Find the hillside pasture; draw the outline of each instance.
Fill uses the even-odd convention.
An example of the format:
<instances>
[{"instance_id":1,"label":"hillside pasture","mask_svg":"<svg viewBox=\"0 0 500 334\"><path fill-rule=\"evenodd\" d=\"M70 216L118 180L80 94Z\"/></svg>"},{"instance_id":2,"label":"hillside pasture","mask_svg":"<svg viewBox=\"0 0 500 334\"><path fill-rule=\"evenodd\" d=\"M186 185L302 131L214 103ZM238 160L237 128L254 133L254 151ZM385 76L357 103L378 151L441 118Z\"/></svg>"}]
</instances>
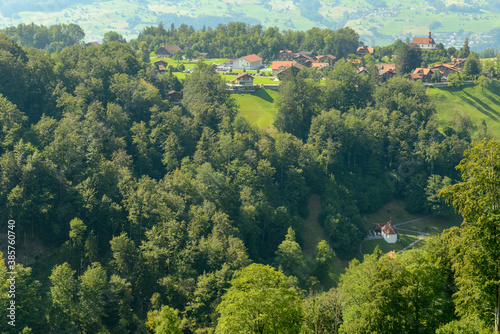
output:
<instances>
[{"instance_id":1,"label":"hillside pasture","mask_svg":"<svg viewBox=\"0 0 500 334\"><path fill-rule=\"evenodd\" d=\"M254 93L250 94L234 94L233 96L239 106L239 114L247 119L249 123L257 125L261 129L266 129L274 131L274 127L272 125L273 120L276 113L276 107L275 103L278 96L278 92L269 89L261 88Z\"/></svg>"},{"instance_id":2,"label":"hillside pasture","mask_svg":"<svg viewBox=\"0 0 500 334\"><path fill-rule=\"evenodd\" d=\"M447 126L451 127L454 123L457 113L469 115L473 124L478 125L484 120L487 127L487 133L500 140L500 81L494 80L488 88L483 89L478 86L466 86L461 89L455 89L450 87L440 88L428 88L427 92L431 99L434 102L437 112L436 118L441 131Z\"/></svg>"}]
</instances>

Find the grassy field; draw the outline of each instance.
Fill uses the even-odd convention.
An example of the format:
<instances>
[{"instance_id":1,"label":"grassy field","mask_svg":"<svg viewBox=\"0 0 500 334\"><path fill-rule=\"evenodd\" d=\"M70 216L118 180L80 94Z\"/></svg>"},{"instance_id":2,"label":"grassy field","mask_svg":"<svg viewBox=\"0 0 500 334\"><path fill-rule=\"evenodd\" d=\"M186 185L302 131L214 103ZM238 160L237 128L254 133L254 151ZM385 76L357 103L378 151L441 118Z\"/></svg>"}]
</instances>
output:
<instances>
[{"instance_id":1,"label":"grassy field","mask_svg":"<svg viewBox=\"0 0 500 334\"><path fill-rule=\"evenodd\" d=\"M455 226L460 226L463 221L462 217L458 215L453 215L449 217L436 217L432 216L423 220L403 225L402 228L414 230L427 233L432 236L437 235L443 232L443 230L448 229Z\"/></svg>"},{"instance_id":2,"label":"grassy field","mask_svg":"<svg viewBox=\"0 0 500 334\"><path fill-rule=\"evenodd\" d=\"M439 234L443 232L443 230L448 229L454 226L460 226L463 220L460 215L453 215L449 217L439 217L431 216L419 221L401 225L400 228L405 230L399 230L398 240L395 244L389 244L383 240L370 240L364 243L362 251L365 254L372 253L377 244L385 254L390 251L399 251L417 239L419 232L425 232L431 236ZM373 228L373 223L384 224L391 219L393 224L401 223L407 221L416 219L426 216L421 214L411 214L406 211L404 202L399 200L393 200L383 206L375 213L368 215L369 222L365 222L366 229ZM426 241L424 240L416 245L422 244ZM417 232L405 231L406 230L412 230ZM396 225L396 230L399 229Z\"/></svg>"},{"instance_id":3,"label":"grassy field","mask_svg":"<svg viewBox=\"0 0 500 334\"><path fill-rule=\"evenodd\" d=\"M239 106L240 115L246 118L251 124L255 124L261 129L269 129L274 131L272 124L276 111L275 102L278 95L277 91L261 88L252 94L234 94L233 96L238 104Z\"/></svg>"},{"instance_id":4,"label":"grassy field","mask_svg":"<svg viewBox=\"0 0 500 334\"><path fill-rule=\"evenodd\" d=\"M150 63L152 64L156 61L162 59L166 61L171 65L175 67L176 67L180 64L184 64L186 70L190 69L196 66L197 60L186 60L184 59L179 61L171 59L172 58L160 58L156 57L155 53L153 51L150 55ZM221 64L229 60L230 59L225 59L215 58L213 59L206 59L202 60L203 63L210 64Z\"/></svg>"},{"instance_id":5,"label":"grassy field","mask_svg":"<svg viewBox=\"0 0 500 334\"><path fill-rule=\"evenodd\" d=\"M271 77L254 77L254 84L259 85L257 84L274 85L280 84L280 82L279 80L275 80L275 78ZM228 82L232 80L237 76L229 75L222 75L222 77Z\"/></svg>"},{"instance_id":6,"label":"grassy field","mask_svg":"<svg viewBox=\"0 0 500 334\"><path fill-rule=\"evenodd\" d=\"M367 216L368 220L372 223L378 223L382 225L391 220L393 224L395 224L407 221L416 219L422 217L422 215L415 214L411 214L406 211L404 202L399 200L393 199L392 201L384 205L376 212ZM370 224L370 229L372 226Z\"/></svg>"},{"instance_id":7,"label":"grassy field","mask_svg":"<svg viewBox=\"0 0 500 334\"><path fill-rule=\"evenodd\" d=\"M453 124L456 113L464 113L469 115L473 123L477 125L484 120L487 125L488 133L494 137L500 140L500 82L496 80L491 84L489 88L483 90L478 86L467 86L459 90L455 90L452 88L429 88L427 91L436 106L437 114L437 120L441 130L446 126Z\"/></svg>"},{"instance_id":8,"label":"grassy field","mask_svg":"<svg viewBox=\"0 0 500 334\"><path fill-rule=\"evenodd\" d=\"M399 251L406 247L414 241L418 240L418 236L414 235L406 234L399 234L397 242L392 244L387 243L384 239L378 239L366 241L363 245L362 253L368 254L372 254L377 245L379 246L383 253L387 253L391 251Z\"/></svg>"}]
</instances>

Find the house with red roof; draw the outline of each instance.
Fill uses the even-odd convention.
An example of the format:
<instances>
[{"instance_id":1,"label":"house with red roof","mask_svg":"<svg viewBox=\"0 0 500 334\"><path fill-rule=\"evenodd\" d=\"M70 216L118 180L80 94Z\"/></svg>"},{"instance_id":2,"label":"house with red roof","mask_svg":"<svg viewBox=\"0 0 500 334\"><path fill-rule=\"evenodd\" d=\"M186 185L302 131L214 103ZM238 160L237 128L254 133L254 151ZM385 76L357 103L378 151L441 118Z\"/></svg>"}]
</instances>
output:
<instances>
[{"instance_id":1,"label":"house with red roof","mask_svg":"<svg viewBox=\"0 0 500 334\"><path fill-rule=\"evenodd\" d=\"M251 75L247 73L241 73L231 80L228 84L229 89L235 92L251 92L255 91L254 81L254 77Z\"/></svg>"},{"instance_id":2,"label":"house with red roof","mask_svg":"<svg viewBox=\"0 0 500 334\"><path fill-rule=\"evenodd\" d=\"M440 71L440 73L443 77L447 78L450 74L458 72L459 70L458 68L452 65L443 63L444 64L437 64L432 66L432 69L435 70Z\"/></svg>"},{"instance_id":3,"label":"house with red roof","mask_svg":"<svg viewBox=\"0 0 500 334\"><path fill-rule=\"evenodd\" d=\"M167 70L168 64L169 63L163 60L158 60L154 62L155 67L157 68L160 73L166 72Z\"/></svg>"},{"instance_id":4,"label":"house with red roof","mask_svg":"<svg viewBox=\"0 0 500 334\"><path fill-rule=\"evenodd\" d=\"M373 47L361 46L357 48L356 54L357 55L361 57L365 56L365 55L369 54L373 55L374 53L374 49Z\"/></svg>"},{"instance_id":5,"label":"house with red roof","mask_svg":"<svg viewBox=\"0 0 500 334\"><path fill-rule=\"evenodd\" d=\"M315 68L319 71L321 72L327 67L329 67L329 64L327 63L313 62L310 67Z\"/></svg>"},{"instance_id":6,"label":"house with red roof","mask_svg":"<svg viewBox=\"0 0 500 334\"><path fill-rule=\"evenodd\" d=\"M290 67L297 63L296 61L273 61L272 64L272 70L273 76L276 76L277 74Z\"/></svg>"},{"instance_id":7,"label":"house with red roof","mask_svg":"<svg viewBox=\"0 0 500 334\"><path fill-rule=\"evenodd\" d=\"M263 59L259 56L255 54L251 54L237 59L233 61L233 69L237 69L242 70L242 69L249 70L256 70L262 67L262 61Z\"/></svg>"},{"instance_id":8,"label":"house with red roof","mask_svg":"<svg viewBox=\"0 0 500 334\"><path fill-rule=\"evenodd\" d=\"M425 82L430 82L433 74L434 74L435 70L428 68L416 68L413 73L414 74L418 74L421 80Z\"/></svg>"},{"instance_id":9,"label":"house with red roof","mask_svg":"<svg viewBox=\"0 0 500 334\"><path fill-rule=\"evenodd\" d=\"M397 242L397 233L392 225L391 221L390 221L385 224L385 225L381 227L381 232L382 236L387 243L393 243Z\"/></svg>"},{"instance_id":10,"label":"house with red roof","mask_svg":"<svg viewBox=\"0 0 500 334\"><path fill-rule=\"evenodd\" d=\"M428 37L414 37L412 43L410 44L412 44L423 50L433 50L436 48L436 44L434 40L431 36L431 31L429 31L429 33Z\"/></svg>"},{"instance_id":11,"label":"house with red roof","mask_svg":"<svg viewBox=\"0 0 500 334\"><path fill-rule=\"evenodd\" d=\"M379 71L384 70L393 70L395 71L396 69L395 64L378 64L376 65L379 70Z\"/></svg>"},{"instance_id":12,"label":"house with red roof","mask_svg":"<svg viewBox=\"0 0 500 334\"><path fill-rule=\"evenodd\" d=\"M291 72L295 74L297 74L300 70L304 68L305 66L297 62L294 63L294 64L280 71L276 74L276 77L280 80L282 80Z\"/></svg>"}]
</instances>

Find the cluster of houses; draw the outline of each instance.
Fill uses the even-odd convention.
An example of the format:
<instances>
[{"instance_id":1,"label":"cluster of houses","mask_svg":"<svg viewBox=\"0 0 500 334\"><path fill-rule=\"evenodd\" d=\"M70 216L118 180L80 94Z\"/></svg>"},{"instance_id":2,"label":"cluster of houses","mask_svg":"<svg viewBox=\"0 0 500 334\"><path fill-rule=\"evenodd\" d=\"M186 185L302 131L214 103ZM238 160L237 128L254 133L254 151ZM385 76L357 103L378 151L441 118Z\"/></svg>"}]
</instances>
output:
<instances>
[{"instance_id":1,"label":"cluster of houses","mask_svg":"<svg viewBox=\"0 0 500 334\"><path fill-rule=\"evenodd\" d=\"M329 67L333 67L338 58L332 55L315 55L311 52L303 51L295 53L289 50L281 50L278 55L278 60L271 63L272 75L280 80L287 72L292 71L297 72L304 68L315 68L320 72ZM255 92L254 77L246 72L246 70L258 70L263 68L263 59L259 56L255 54L251 54L235 59L229 60L224 63L217 66L217 70L221 71L236 70L244 70L244 72L238 75L228 83L228 89L234 92L243 93ZM406 76L406 79L414 81L430 82L437 79L437 81L447 80L448 75L459 71L464 67L465 59L452 57L452 64L436 64L429 68L416 68L413 73ZM413 37L412 44L423 50L433 50L437 47L430 31L427 37ZM396 68L395 64L377 64L380 80L384 82L396 76ZM161 46L155 53L160 58L170 58L178 51L185 53L180 47L174 44ZM356 55L362 57L369 54L373 55L375 51L374 47L363 46L357 48ZM159 72L163 72L167 71L168 62L163 59L153 62ZM358 74L368 74L368 70L364 67L358 67ZM359 59L351 59L350 62L362 64Z\"/></svg>"},{"instance_id":2,"label":"cluster of houses","mask_svg":"<svg viewBox=\"0 0 500 334\"><path fill-rule=\"evenodd\" d=\"M436 64L429 68L417 68L411 73L406 76L406 79L413 81L432 82L437 72L437 81L446 81L449 75L460 71L464 66L466 58L457 58L451 57L452 64ZM422 50L435 50L436 46L436 43L432 36L430 31L427 37L414 37L411 43L412 44ZM382 64L377 65L381 81L384 82L393 77L396 76L395 64ZM357 50L356 54L361 57L370 54L374 54L374 47L360 46ZM367 74L368 72L366 68L360 67L358 71L359 74Z\"/></svg>"},{"instance_id":3,"label":"cluster of houses","mask_svg":"<svg viewBox=\"0 0 500 334\"><path fill-rule=\"evenodd\" d=\"M437 82L444 80L445 82L449 75L453 73L459 72L463 67L465 59L460 58L452 58L453 63L452 65L443 63L444 64L436 64L429 68L416 68L413 73L409 74L406 78L412 81L416 81L431 82L433 77L437 72L438 76Z\"/></svg>"}]
</instances>

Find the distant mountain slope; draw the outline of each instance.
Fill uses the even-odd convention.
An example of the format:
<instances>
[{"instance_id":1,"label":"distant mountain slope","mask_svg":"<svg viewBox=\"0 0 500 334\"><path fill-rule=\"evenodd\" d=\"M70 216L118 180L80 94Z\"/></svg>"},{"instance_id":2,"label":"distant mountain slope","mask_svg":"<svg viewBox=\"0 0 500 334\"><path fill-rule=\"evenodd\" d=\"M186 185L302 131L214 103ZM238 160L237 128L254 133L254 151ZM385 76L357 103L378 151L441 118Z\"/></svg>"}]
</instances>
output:
<instances>
[{"instance_id":1,"label":"distant mountain slope","mask_svg":"<svg viewBox=\"0 0 500 334\"><path fill-rule=\"evenodd\" d=\"M100 39L106 31L115 30L128 38L135 37L146 25L155 25L162 21L168 27L172 22L176 26L185 23L196 28L213 26L231 21L240 21L253 24L260 24L265 27L276 26L282 29L296 29L305 30L315 27L337 29L346 26L355 28L367 44L378 45L390 43L396 39L417 36L426 36L431 29L437 42L441 42L447 46L460 46L468 34L473 49L479 50L500 45L500 33L491 30L500 27L500 0L487 1L457 0L264 0L234 0L230 2L206 0L111 0L103 1L81 0L60 0L26 1L8 0L0 2L0 28L11 25L34 22L39 24L68 23L76 23L83 27L87 34L87 40Z\"/></svg>"}]
</instances>

